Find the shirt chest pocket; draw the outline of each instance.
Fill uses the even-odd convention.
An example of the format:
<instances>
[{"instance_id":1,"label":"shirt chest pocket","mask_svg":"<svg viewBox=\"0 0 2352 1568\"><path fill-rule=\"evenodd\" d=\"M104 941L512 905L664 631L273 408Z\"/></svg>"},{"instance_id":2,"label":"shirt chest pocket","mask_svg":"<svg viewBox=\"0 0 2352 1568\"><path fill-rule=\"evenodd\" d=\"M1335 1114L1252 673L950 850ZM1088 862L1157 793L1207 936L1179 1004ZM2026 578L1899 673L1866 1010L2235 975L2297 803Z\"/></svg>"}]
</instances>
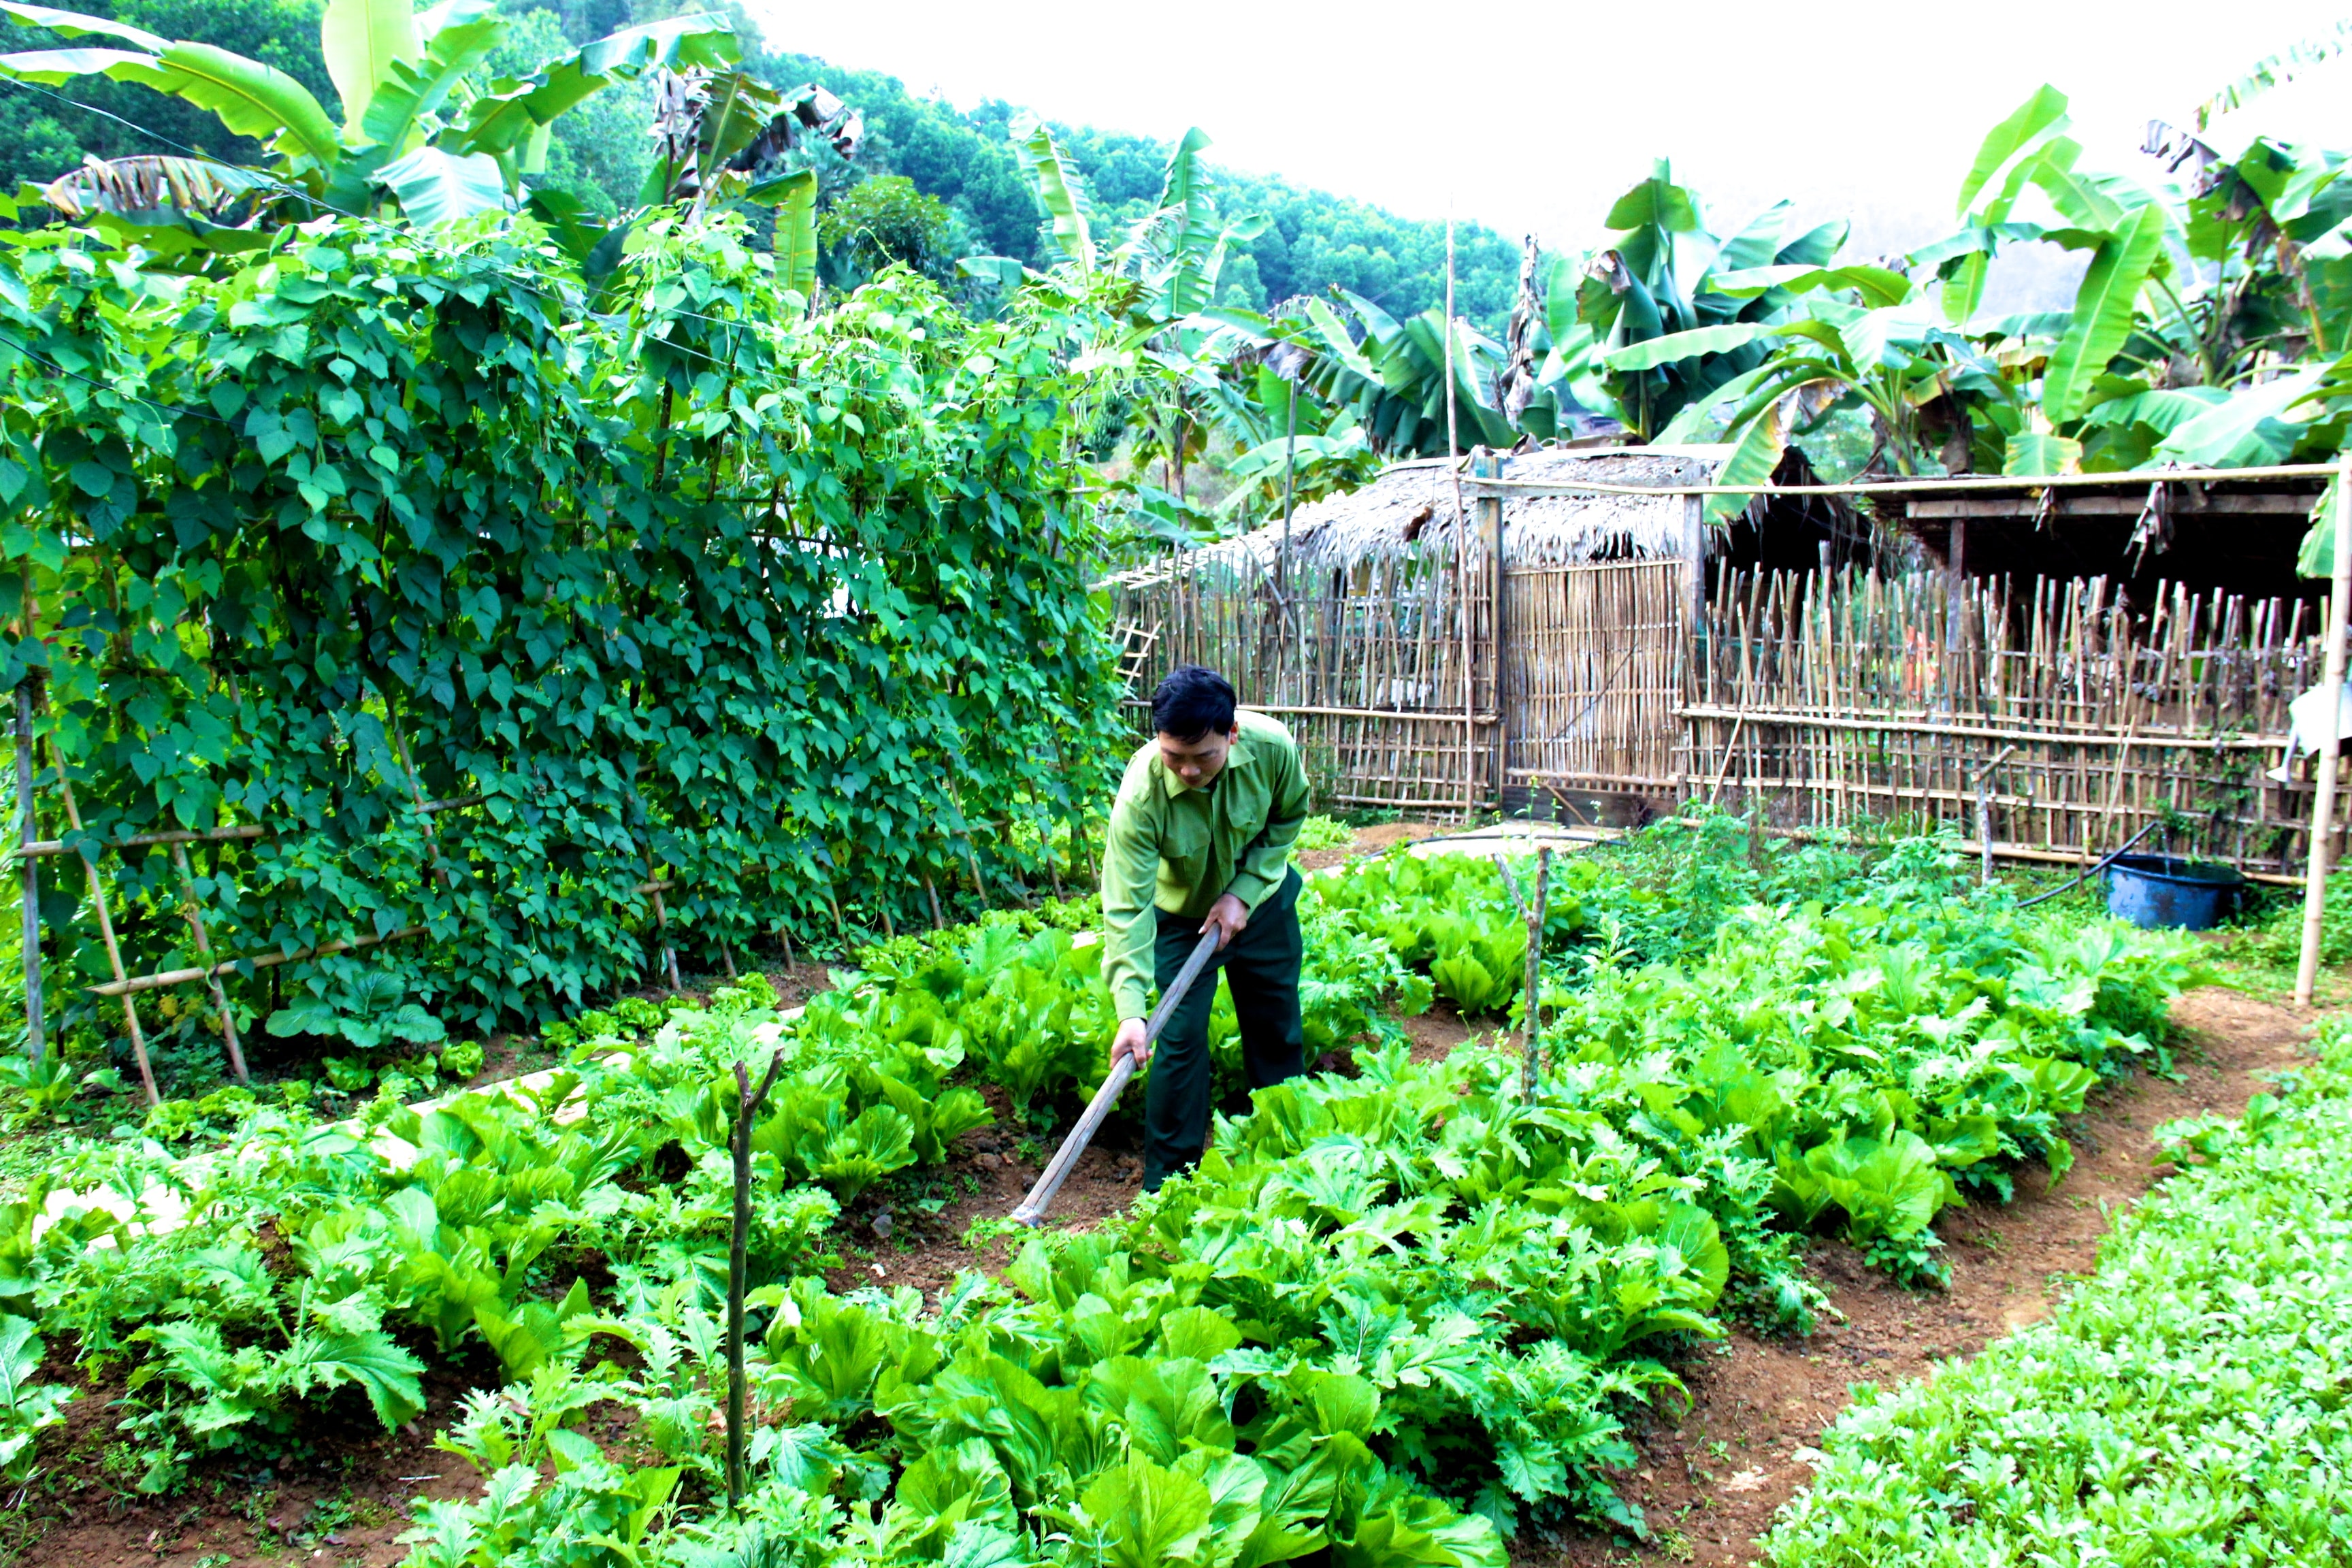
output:
<instances>
[{"instance_id":1,"label":"shirt chest pocket","mask_svg":"<svg viewBox=\"0 0 2352 1568\"><path fill-rule=\"evenodd\" d=\"M1194 862L1205 858L1209 849L1211 832L1205 814L1196 810L1179 809L1171 812L1162 826L1159 851L1162 858L1172 863Z\"/></svg>"}]
</instances>

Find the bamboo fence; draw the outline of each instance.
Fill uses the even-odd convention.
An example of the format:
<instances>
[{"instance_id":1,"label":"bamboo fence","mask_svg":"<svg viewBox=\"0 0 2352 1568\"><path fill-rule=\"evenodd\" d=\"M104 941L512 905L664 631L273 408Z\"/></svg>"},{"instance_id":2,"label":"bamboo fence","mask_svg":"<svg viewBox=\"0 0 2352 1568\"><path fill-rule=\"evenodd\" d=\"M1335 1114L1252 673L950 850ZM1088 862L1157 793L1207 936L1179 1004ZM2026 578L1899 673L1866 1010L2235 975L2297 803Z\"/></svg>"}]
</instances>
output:
<instances>
[{"instance_id":1,"label":"bamboo fence","mask_svg":"<svg viewBox=\"0 0 2352 1568\"><path fill-rule=\"evenodd\" d=\"M1275 715L1291 728L1325 802L1352 807L1384 807L1454 816L1479 809L1491 792L1494 705L1493 663L1478 651L1491 640L1493 594L1484 569L1457 573L1449 537L1340 570L1308 573L1226 558L1181 557L1145 582L1118 584L1118 614L1132 646L1156 633L1151 647L1160 668L1192 662L1217 669L1234 684L1247 706ZM1466 647L1460 610L1466 581L1471 624ZM1149 693L1150 676L1138 681L1139 693Z\"/></svg>"},{"instance_id":2,"label":"bamboo fence","mask_svg":"<svg viewBox=\"0 0 2352 1568\"><path fill-rule=\"evenodd\" d=\"M1564 789L1646 793L1678 788L1688 601L1686 565L1679 560L1612 563L1571 567L1509 568L1505 579L1505 784Z\"/></svg>"},{"instance_id":3,"label":"bamboo fence","mask_svg":"<svg viewBox=\"0 0 2352 1568\"><path fill-rule=\"evenodd\" d=\"M1251 704L1291 724L1325 802L1456 816L1491 809L1520 792L1634 794L1659 805L1701 797L1794 832L1948 825L2003 858L2081 863L2114 848L2161 818L2165 841L2269 880L2298 875L2307 850L2310 783L2265 776L2286 742L2287 702L2321 679L2320 626L2313 600L2244 598L2168 584L2140 604L2108 579L1958 579L1937 574L1735 572L1718 563L1694 625L1687 564L1676 559L1510 566L1497 577L1475 537L1467 572L1456 572L1450 536L1287 582L1267 563L1181 556L1147 580L1118 585L1118 615L1162 665L1192 661L1221 669ZM1465 584L1472 636L1461 636Z\"/></svg>"},{"instance_id":4,"label":"bamboo fence","mask_svg":"<svg viewBox=\"0 0 2352 1568\"><path fill-rule=\"evenodd\" d=\"M2086 860L2116 847L2159 817L2174 823L2175 847L2229 861L2269 880L2299 872L2308 847L2308 784L2278 784L2263 771L2286 744L2287 703L2322 675L2318 617L2310 602L2202 594L2168 584L2145 605L2127 605L2106 578L2032 581L1718 572L1690 672L1683 773L1685 793L1705 793L1788 829L1850 828L1874 822L1953 823L1977 834L1980 783L1994 854L2029 859Z\"/></svg>"}]
</instances>

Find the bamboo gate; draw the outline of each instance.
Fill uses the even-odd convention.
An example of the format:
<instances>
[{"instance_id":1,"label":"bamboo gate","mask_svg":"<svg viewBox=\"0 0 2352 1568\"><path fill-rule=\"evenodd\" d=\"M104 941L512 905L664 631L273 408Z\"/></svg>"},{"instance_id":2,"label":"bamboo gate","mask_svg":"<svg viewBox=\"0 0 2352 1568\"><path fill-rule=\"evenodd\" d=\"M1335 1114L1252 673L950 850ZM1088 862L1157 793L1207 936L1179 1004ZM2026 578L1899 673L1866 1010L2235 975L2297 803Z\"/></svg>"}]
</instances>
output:
<instances>
[{"instance_id":1,"label":"bamboo gate","mask_svg":"<svg viewBox=\"0 0 2352 1568\"><path fill-rule=\"evenodd\" d=\"M1134 637L1152 639L1153 667L1197 661L1227 673L1246 701L1291 725L1325 803L1461 818L1528 797L1539 814L1587 816L1591 796L1640 795L1656 810L1698 797L1799 834L1947 825L2005 858L2084 864L2159 822L2151 842L2231 862L2260 880L2296 881L2307 855L2311 784L2267 777L2287 742L2287 701L2322 679L2321 611L2315 600L2245 598L2168 584L2147 604L2132 604L2105 578L1958 579L1937 573L1713 571L1696 606L1680 558L1503 568L1475 532L1465 552L1450 540L1283 586L1272 563L1232 556L1180 557L1118 585L1117 612Z\"/></svg>"}]
</instances>

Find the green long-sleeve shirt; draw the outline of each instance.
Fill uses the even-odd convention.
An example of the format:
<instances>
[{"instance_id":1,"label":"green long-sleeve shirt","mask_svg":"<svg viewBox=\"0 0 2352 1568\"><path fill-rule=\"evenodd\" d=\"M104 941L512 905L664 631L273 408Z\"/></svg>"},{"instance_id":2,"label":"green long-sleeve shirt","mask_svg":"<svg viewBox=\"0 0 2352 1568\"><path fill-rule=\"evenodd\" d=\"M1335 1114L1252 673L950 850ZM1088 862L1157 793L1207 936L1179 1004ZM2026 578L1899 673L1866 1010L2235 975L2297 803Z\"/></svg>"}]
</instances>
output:
<instances>
[{"instance_id":1,"label":"green long-sleeve shirt","mask_svg":"<svg viewBox=\"0 0 2352 1568\"><path fill-rule=\"evenodd\" d=\"M1188 786L1160 762L1156 741L1139 748L1128 764L1110 815L1102 874L1104 971L1122 1020L1149 1015L1157 910L1199 920L1221 894L1229 890L1254 910L1284 883L1293 843L1307 813L1309 794L1296 742L1285 726L1270 717L1244 709L1237 710L1238 731L1223 769L1205 790Z\"/></svg>"}]
</instances>

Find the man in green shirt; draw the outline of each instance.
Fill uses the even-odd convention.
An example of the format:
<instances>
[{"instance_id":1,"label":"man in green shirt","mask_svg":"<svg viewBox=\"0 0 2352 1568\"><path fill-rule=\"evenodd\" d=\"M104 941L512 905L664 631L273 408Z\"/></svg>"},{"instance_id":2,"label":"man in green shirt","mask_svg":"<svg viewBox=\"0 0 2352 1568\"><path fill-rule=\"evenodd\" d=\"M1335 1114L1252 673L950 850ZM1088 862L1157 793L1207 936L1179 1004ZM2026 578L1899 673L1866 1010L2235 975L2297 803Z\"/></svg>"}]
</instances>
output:
<instances>
[{"instance_id":1,"label":"man in green shirt","mask_svg":"<svg viewBox=\"0 0 2352 1568\"><path fill-rule=\"evenodd\" d=\"M1310 798L1296 744L1284 725L1262 714L1239 710L1234 688L1213 670L1181 665L1160 682L1151 703L1156 737L1133 754L1110 814L1102 876L1104 967L1121 1022L1110 1053L1151 1065L1146 1090L1143 1184L1148 1191L1200 1158L1207 1133L1211 1077L1207 1037L1216 967L1223 968L1238 1017L1247 1080L1255 1089L1304 1071L1299 984L1303 946L1295 903L1302 883L1288 859ZM1155 1054L1144 1039L1152 986L1167 987L1202 932L1218 931L1218 952L1163 1030Z\"/></svg>"}]
</instances>

